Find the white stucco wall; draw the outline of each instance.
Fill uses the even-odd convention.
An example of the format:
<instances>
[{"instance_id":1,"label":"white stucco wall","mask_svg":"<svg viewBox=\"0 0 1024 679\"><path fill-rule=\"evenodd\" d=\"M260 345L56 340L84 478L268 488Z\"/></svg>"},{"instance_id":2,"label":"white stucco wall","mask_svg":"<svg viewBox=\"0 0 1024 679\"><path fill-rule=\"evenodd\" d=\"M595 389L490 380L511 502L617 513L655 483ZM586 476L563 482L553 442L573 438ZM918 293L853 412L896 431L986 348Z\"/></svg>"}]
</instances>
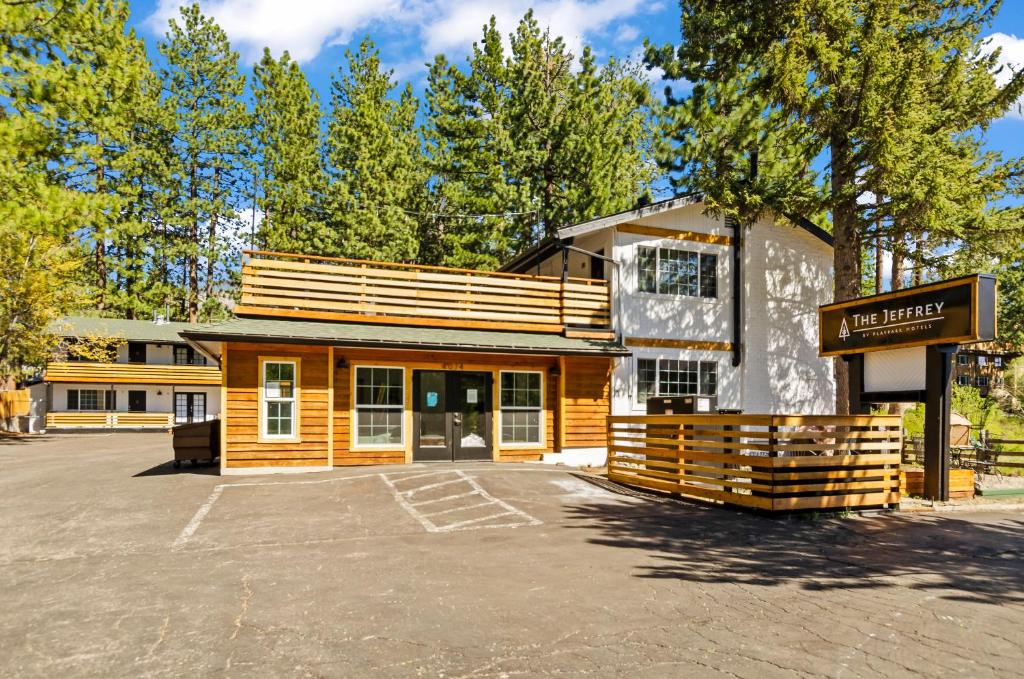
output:
<instances>
[{"instance_id":1,"label":"white stucco wall","mask_svg":"<svg viewBox=\"0 0 1024 679\"><path fill-rule=\"evenodd\" d=\"M67 411L67 393L69 389L98 389L102 391L113 389L116 393L116 412L128 412L128 391L146 391L146 412L172 412L174 408L174 392L202 393L206 394L206 419L214 419L220 415L220 387L188 386L173 387L169 385L130 385L120 384L107 386L94 384L54 383L52 387L52 395L51 410L57 412Z\"/></svg>"}]
</instances>

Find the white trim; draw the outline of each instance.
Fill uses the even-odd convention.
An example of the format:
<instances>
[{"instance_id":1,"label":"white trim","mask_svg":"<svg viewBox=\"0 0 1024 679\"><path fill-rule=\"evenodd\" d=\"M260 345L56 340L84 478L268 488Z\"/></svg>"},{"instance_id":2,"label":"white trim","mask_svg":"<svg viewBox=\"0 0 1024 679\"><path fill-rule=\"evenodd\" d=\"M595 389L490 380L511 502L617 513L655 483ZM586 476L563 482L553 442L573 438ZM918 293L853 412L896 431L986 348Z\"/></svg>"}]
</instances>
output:
<instances>
[{"instance_id":1,"label":"white trim","mask_svg":"<svg viewBox=\"0 0 1024 679\"><path fill-rule=\"evenodd\" d=\"M410 396L407 392L406 385L406 370L405 366L368 364L359 363L351 365L351 403L352 421L350 425L350 450L355 451L396 450L400 449L404 450L407 436L406 427L406 412ZM358 442L359 437L358 428L359 405L358 400L358 372L359 368L375 368L401 371L402 402L401 406L364 406L368 408L377 408L395 411L401 413L401 439L398 443L375 444L362 444Z\"/></svg>"},{"instance_id":2,"label":"white trim","mask_svg":"<svg viewBox=\"0 0 1024 679\"><path fill-rule=\"evenodd\" d=\"M498 401L497 448L501 450L511 450L534 449L541 447L545 447L547 418L545 406L546 384L546 371L542 370L499 370L497 390ZM501 402L501 386L502 376L507 373L514 374L519 373L540 374L540 405L538 410L540 414L538 432L539 440L527 442L504 442L503 437L503 420L502 413L504 409ZM527 408L510 406L509 412L533 412L535 408Z\"/></svg>"},{"instance_id":3,"label":"white trim","mask_svg":"<svg viewBox=\"0 0 1024 679\"><path fill-rule=\"evenodd\" d=\"M227 467L221 471L221 475L255 475L278 474L289 474L330 471L334 469L332 466L311 466L279 467L270 466L266 467Z\"/></svg>"},{"instance_id":4,"label":"white trim","mask_svg":"<svg viewBox=\"0 0 1024 679\"><path fill-rule=\"evenodd\" d=\"M271 357L261 357L259 363L260 377L259 381L260 417L260 437L267 442L290 442L299 440L299 385L300 381L299 360L295 358L289 359L282 359ZM290 364L293 368L293 375L292 396L288 398L279 397L270 399L266 396L266 369L269 364ZM267 430L269 404L272 402L292 404L291 421L291 427L292 431L288 434L269 434Z\"/></svg>"},{"instance_id":5,"label":"white trim","mask_svg":"<svg viewBox=\"0 0 1024 679\"><path fill-rule=\"evenodd\" d=\"M701 202L703 197L699 194L678 197L655 203L632 210L591 220L557 230L560 239L579 236L620 224L633 221Z\"/></svg>"}]
</instances>

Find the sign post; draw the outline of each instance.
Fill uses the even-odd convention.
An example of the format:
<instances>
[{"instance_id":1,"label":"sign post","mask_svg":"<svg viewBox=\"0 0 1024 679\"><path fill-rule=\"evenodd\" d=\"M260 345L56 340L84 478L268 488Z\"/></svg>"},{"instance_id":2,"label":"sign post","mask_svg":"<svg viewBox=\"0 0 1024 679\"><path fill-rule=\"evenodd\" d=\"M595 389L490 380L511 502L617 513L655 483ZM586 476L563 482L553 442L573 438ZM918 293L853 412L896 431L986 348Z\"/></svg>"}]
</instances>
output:
<instances>
[{"instance_id":1,"label":"sign post","mask_svg":"<svg viewBox=\"0 0 1024 679\"><path fill-rule=\"evenodd\" d=\"M849 363L851 408L859 411L866 403L916 401L925 403L925 496L931 499L948 500L949 436L953 362L960 344L994 340L996 332L996 280L994 276L978 274L819 307L820 355L841 357ZM875 388L865 385L865 362L876 357L887 367L897 368L913 382L923 376L913 389ZM919 354L909 349L925 347L923 360L906 366Z\"/></svg>"}]
</instances>

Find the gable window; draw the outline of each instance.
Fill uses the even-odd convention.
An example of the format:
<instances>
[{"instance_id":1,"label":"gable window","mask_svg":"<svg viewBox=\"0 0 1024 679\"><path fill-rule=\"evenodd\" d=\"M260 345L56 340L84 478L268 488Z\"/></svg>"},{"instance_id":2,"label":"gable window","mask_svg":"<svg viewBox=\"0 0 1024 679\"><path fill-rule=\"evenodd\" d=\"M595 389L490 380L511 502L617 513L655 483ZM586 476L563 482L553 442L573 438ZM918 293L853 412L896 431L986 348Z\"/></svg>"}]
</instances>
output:
<instances>
[{"instance_id":1,"label":"gable window","mask_svg":"<svg viewBox=\"0 0 1024 679\"><path fill-rule=\"evenodd\" d=\"M87 411L116 410L116 392L112 390L82 389L68 389L67 394L67 411Z\"/></svg>"},{"instance_id":2,"label":"gable window","mask_svg":"<svg viewBox=\"0 0 1024 679\"><path fill-rule=\"evenodd\" d=\"M404 429L405 381L403 368L358 366L356 370L355 401L356 417L356 443L360 446L402 446L404 441Z\"/></svg>"},{"instance_id":3,"label":"gable window","mask_svg":"<svg viewBox=\"0 0 1024 679\"><path fill-rule=\"evenodd\" d=\"M682 296L700 297L713 299L717 297L717 254L704 254L671 248L659 248L640 246L638 250L638 272L639 290L643 292Z\"/></svg>"},{"instance_id":4,"label":"gable window","mask_svg":"<svg viewBox=\"0 0 1024 679\"><path fill-rule=\"evenodd\" d=\"M502 371L500 388L501 410L501 442L508 444L540 444L542 435L543 381L541 372Z\"/></svg>"},{"instance_id":5,"label":"gable window","mask_svg":"<svg viewBox=\"0 0 1024 679\"><path fill-rule=\"evenodd\" d=\"M199 353L189 346L174 346L174 361L175 365L207 365L206 357Z\"/></svg>"},{"instance_id":6,"label":"gable window","mask_svg":"<svg viewBox=\"0 0 1024 679\"><path fill-rule=\"evenodd\" d=\"M717 394L717 362L668 359L637 359L637 401L644 404L647 398L654 396L704 395L708 396Z\"/></svg>"},{"instance_id":7,"label":"gable window","mask_svg":"<svg viewBox=\"0 0 1024 679\"><path fill-rule=\"evenodd\" d=\"M270 439L296 439L298 430L297 423L298 415L296 395L298 390L298 361L272 360L264 360L262 364L261 385L261 430L264 437Z\"/></svg>"}]
</instances>

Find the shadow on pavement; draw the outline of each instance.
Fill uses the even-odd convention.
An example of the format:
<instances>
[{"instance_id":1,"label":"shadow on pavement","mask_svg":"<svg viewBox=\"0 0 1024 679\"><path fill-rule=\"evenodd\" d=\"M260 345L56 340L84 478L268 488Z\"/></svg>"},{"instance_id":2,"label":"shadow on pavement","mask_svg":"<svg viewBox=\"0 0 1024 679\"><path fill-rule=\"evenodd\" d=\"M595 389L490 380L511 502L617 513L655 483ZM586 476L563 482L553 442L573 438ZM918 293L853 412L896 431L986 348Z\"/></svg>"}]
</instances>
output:
<instances>
[{"instance_id":1,"label":"shadow on pavement","mask_svg":"<svg viewBox=\"0 0 1024 679\"><path fill-rule=\"evenodd\" d=\"M945 599L995 604L1024 603L1024 518L987 522L946 515L875 514L841 518L809 515L773 518L717 507L698 505L659 497L625 507L612 504L593 504L566 507L572 520L568 526L598 533L590 543L625 549L643 550L655 562L637 566L636 577L673 579L709 583L727 582L763 586L795 584L806 590L904 588L945 591L938 595Z\"/></svg>"},{"instance_id":2,"label":"shadow on pavement","mask_svg":"<svg viewBox=\"0 0 1024 679\"><path fill-rule=\"evenodd\" d=\"M216 462L200 461L198 465L194 465L190 462L182 462L180 468L175 468L172 461L168 461L134 474L132 478L184 474L213 475L219 475L219 466Z\"/></svg>"}]
</instances>

